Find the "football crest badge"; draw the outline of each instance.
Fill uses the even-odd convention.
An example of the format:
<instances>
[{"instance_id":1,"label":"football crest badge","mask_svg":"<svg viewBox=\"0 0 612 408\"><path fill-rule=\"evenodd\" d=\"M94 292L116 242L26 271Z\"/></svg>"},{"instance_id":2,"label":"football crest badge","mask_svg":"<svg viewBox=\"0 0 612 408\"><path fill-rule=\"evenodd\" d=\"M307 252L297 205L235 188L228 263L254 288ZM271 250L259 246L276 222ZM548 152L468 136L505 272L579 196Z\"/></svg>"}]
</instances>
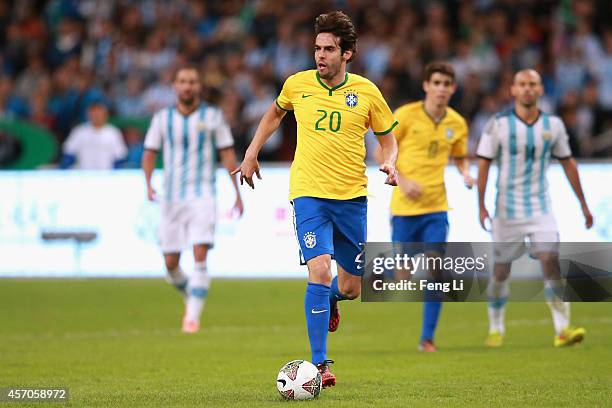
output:
<instances>
[{"instance_id":1,"label":"football crest badge","mask_svg":"<svg viewBox=\"0 0 612 408\"><path fill-rule=\"evenodd\" d=\"M345 102L346 106L350 108L353 108L357 107L358 103L358 94L354 91L350 90L344 93L345 97Z\"/></svg>"},{"instance_id":2,"label":"football crest badge","mask_svg":"<svg viewBox=\"0 0 612 408\"><path fill-rule=\"evenodd\" d=\"M304 236L303 238L305 246L309 249L311 249L315 247L317 242L316 241L316 234L313 232L307 232Z\"/></svg>"},{"instance_id":3,"label":"football crest badge","mask_svg":"<svg viewBox=\"0 0 612 408\"><path fill-rule=\"evenodd\" d=\"M453 135L454 135L454 131L450 128L447 127L445 130L447 140L448 139L452 139Z\"/></svg>"}]
</instances>

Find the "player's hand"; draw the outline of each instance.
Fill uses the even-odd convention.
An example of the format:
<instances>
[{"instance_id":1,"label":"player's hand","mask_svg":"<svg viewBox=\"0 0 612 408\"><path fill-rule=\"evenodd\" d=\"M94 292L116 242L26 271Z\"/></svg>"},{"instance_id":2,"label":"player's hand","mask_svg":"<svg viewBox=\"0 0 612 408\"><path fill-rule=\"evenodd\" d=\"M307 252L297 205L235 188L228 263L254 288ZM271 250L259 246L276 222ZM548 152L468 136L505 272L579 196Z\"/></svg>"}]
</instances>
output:
<instances>
[{"instance_id":1,"label":"player's hand","mask_svg":"<svg viewBox=\"0 0 612 408\"><path fill-rule=\"evenodd\" d=\"M151 185L147 186L147 197L149 201L156 201L157 199L157 195L156 191Z\"/></svg>"},{"instance_id":2,"label":"player's hand","mask_svg":"<svg viewBox=\"0 0 612 408\"><path fill-rule=\"evenodd\" d=\"M240 172L240 183L242 186L245 180L249 186L254 190L253 174L256 174L259 179L261 180L260 170L258 162L256 158L251 158L245 157L241 165L230 173L232 176Z\"/></svg>"},{"instance_id":3,"label":"player's hand","mask_svg":"<svg viewBox=\"0 0 612 408\"><path fill-rule=\"evenodd\" d=\"M238 218L239 218L243 215L244 209L243 203L241 197L237 197L234 205L233 210L238 213Z\"/></svg>"},{"instance_id":4,"label":"player's hand","mask_svg":"<svg viewBox=\"0 0 612 408\"><path fill-rule=\"evenodd\" d=\"M386 177L385 183L393 186L397 186L397 172L394 165L389 163L384 163L380 165L379 170L384 173L387 174L387 179Z\"/></svg>"},{"instance_id":5,"label":"player's hand","mask_svg":"<svg viewBox=\"0 0 612 408\"><path fill-rule=\"evenodd\" d=\"M485 207L481 207L480 210L479 214L480 224L482 228L486 231L490 231L490 228L487 227L487 220L489 220L489 226L491 222L491 219L487 210Z\"/></svg>"},{"instance_id":6,"label":"player's hand","mask_svg":"<svg viewBox=\"0 0 612 408\"><path fill-rule=\"evenodd\" d=\"M593 226L594 220L593 216L590 211L587 205L586 204L582 206L582 209L585 220L585 225L587 229L589 229Z\"/></svg>"},{"instance_id":7,"label":"player's hand","mask_svg":"<svg viewBox=\"0 0 612 408\"><path fill-rule=\"evenodd\" d=\"M422 186L418 183L412 180L400 177L398 181L398 185L404 194L411 199L415 200L419 198L422 194Z\"/></svg>"},{"instance_id":8,"label":"player's hand","mask_svg":"<svg viewBox=\"0 0 612 408\"><path fill-rule=\"evenodd\" d=\"M467 173L463 175L463 180L465 185L468 189L472 189L473 185L474 187L474 182L475 182L471 175L468 173Z\"/></svg>"}]
</instances>

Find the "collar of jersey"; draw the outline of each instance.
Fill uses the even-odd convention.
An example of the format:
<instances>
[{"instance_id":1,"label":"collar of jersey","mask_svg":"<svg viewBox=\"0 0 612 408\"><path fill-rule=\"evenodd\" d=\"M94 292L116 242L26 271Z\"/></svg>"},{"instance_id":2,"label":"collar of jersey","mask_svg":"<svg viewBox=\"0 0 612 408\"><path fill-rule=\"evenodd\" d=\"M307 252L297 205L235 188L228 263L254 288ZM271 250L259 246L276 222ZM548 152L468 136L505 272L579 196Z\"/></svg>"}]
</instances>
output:
<instances>
[{"instance_id":1,"label":"collar of jersey","mask_svg":"<svg viewBox=\"0 0 612 408\"><path fill-rule=\"evenodd\" d=\"M447 116L448 108L449 107L445 108L445 109L444 113L437 122L435 120L427 111L425 108L424 101L421 101L421 106L422 110L425 115L436 127L442 123Z\"/></svg>"},{"instance_id":2,"label":"collar of jersey","mask_svg":"<svg viewBox=\"0 0 612 408\"><path fill-rule=\"evenodd\" d=\"M331 88L324 83L321 79L319 75L318 70L316 73L316 77L319 84L329 92L329 96L332 96L332 92L340 88L346 84L348 80L348 72L345 73L345 78L343 82Z\"/></svg>"},{"instance_id":3,"label":"collar of jersey","mask_svg":"<svg viewBox=\"0 0 612 408\"><path fill-rule=\"evenodd\" d=\"M170 110L172 110L179 114L180 116L184 118L188 118L195 113L198 112L202 114L201 110L206 107L206 104L202 101L200 101L200 103L195 110L186 115L181 112L180 111L177 104L172 104L174 105L170 106Z\"/></svg>"},{"instance_id":4,"label":"collar of jersey","mask_svg":"<svg viewBox=\"0 0 612 408\"><path fill-rule=\"evenodd\" d=\"M532 127L533 126L537 123L541 116L542 112L539 108L538 110L538 114L536 118L530 123L529 123L521 118L517 113L515 109L513 107L512 112L512 114L515 118L523 123L528 127Z\"/></svg>"}]
</instances>

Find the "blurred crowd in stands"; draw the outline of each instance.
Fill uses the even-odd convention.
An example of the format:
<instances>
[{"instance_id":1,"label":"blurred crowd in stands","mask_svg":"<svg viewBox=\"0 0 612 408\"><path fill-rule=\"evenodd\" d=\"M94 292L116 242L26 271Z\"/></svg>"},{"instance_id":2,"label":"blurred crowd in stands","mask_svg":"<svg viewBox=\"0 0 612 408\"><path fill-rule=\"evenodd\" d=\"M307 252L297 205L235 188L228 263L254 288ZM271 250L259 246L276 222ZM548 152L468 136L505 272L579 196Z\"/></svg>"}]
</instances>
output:
<instances>
[{"instance_id":1,"label":"blurred crowd in stands","mask_svg":"<svg viewBox=\"0 0 612 408\"><path fill-rule=\"evenodd\" d=\"M276 97L285 78L298 70L313 68L313 21L319 13L341 8L353 18L359 32L358 55L348 70L366 76L378 85L392 109L421 97L421 70L431 60L449 60L455 67L459 89L450 104L471 122L470 144L472 153L484 123L495 112L510 106L509 88L515 70L532 66L542 74L546 92L541 108L561 116L568 129L574 154L583 157L609 157L612 153L612 27L608 18L612 15L612 2L591 0L483 0L461 1L341 0L331 1L277 0L80 0L14 1L0 0L0 119L23 119L49 129L62 145L74 127L87 120L88 107L96 102L105 104L111 116L146 117L175 101L171 81L174 66L194 62L200 67L205 99L221 106L232 128L239 153L246 148L261 116ZM270 140L263 153L263 160L291 160L295 143L295 128L291 120L285 120L282 129ZM139 151L143 132L124 128L125 142ZM137 157L127 165L138 166Z\"/></svg>"}]
</instances>

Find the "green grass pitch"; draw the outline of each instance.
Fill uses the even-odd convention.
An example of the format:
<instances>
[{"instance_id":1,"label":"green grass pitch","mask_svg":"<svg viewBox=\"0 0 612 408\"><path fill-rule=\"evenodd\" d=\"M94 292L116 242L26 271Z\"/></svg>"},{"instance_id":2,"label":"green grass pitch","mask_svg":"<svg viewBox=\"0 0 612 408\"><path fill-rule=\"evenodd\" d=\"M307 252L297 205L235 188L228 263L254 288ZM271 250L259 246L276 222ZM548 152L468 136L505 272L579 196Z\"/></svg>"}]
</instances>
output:
<instances>
[{"instance_id":1,"label":"green grass pitch","mask_svg":"<svg viewBox=\"0 0 612 408\"><path fill-rule=\"evenodd\" d=\"M502 349L490 350L481 347L487 330L485 303L445 304L437 336L440 353L425 356L416 351L421 311L421 304L343 302L341 329L329 336L329 357L337 361L332 367L339 380L335 388L323 391L319 400L303 403L282 401L274 383L278 368L291 359L310 357L303 315L304 280L214 280L203 317L203 331L196 335L184 335L179 331L183 305L179 295L160 279L56 280L18 280L0 279L0 386L69 387L70 401L52 406L95 407L185 407L189 406L286 407L291 404L341 407L436 406L541 406L592 407L612 404L612 303L573 303L572 321L587 328L586 342L571 349L556 349L552 347L553 331L548 309L544 303L511 303L508 308L506 343Z\"/></svg>"}]
</instances>

